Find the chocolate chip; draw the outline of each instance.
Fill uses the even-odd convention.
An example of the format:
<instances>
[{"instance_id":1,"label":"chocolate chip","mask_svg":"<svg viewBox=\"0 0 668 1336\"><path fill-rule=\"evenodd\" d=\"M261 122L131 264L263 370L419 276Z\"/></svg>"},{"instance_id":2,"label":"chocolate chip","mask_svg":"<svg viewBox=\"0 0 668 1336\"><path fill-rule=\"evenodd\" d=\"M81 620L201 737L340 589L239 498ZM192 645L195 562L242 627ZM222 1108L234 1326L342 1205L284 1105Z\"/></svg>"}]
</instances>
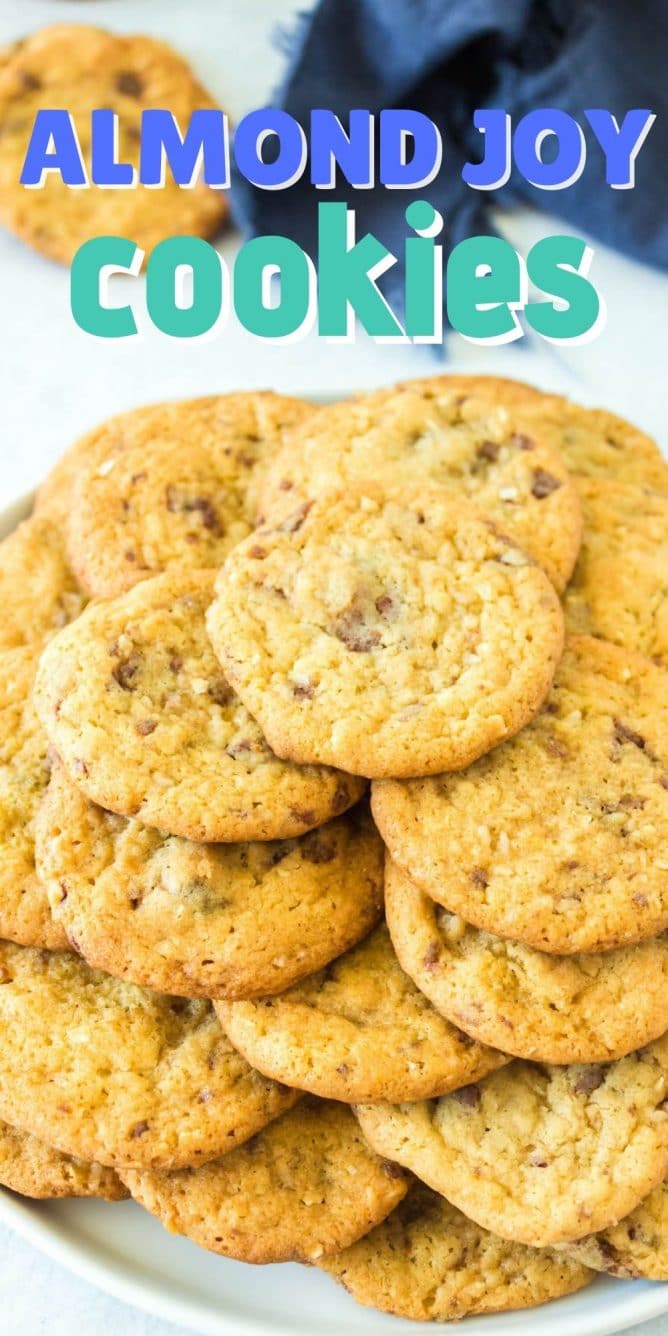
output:
<instances>
[{"instance_id":1,"label":"chocolate chip","mask_svg":"<svg viewBox=\"0 0 668 1336\"><path fill-rule=\"evenodd\" d=\"M470 1084L459 1089L453 1092L452 1098L465 1107L470 1108L474 1108L478 1106L481 1099L481 1095L479 1087L474 1084Z\"/></svg>"},{"instance_id":2,"label":"chocolate chip","mask_svg":"<svg viewBox=\"0 0 668 1336\"><path fill-rule=\"evenodd\" d=\"M207 1087L198 1094L197 1099L197 1103L209 1103L213 1098L213 1094Z\"/></svg>"},{"instance_id":3,"label":"chocolate chip","mask_svg":"<svg viewBox=\"0 0 668 1336\"><path fill-rule=\"evenodd\" d=\"M377 611L382 615L387 616L390 612L394 610L394 603L392 597L388 594L384 594L375 599L375 606Z\"/></svg>"},{"instance_id":4,"label":"chocolate chip","mask_svg":"<svg viewBox=\"0 0 668 1336\"><path fill-rule=\"evenodd\" d=\"M546 751L551 755L560 759L567 760L571 758L571 753L569 749L563 741L553 734L548 734L543 739L543 744Z\"/></svg>"},{"instance_id":5,"label":"chocolate chip","mask_svg":"<svg viewBox=\"0 0 668 1336\"><path fill-rule=\"evenodd\" d=\"M488 878L484 869L475 866L470 873L470 878L474 885L485 889L489 884Z\"/></svg>"},{"instance_id":6,"label":"chocolate chip","mask_svg":"<svg viewBox=\"0 0 668 1336\"><path fill-rule=\"evenodd\" d=\"M658 780L659 784L665 789L668 790L668 775L661 775Z\"/></svg>"},{"instance_id":7,"label":"chocolate chip","mask_svg":"<svg viewBox=\"0 0 668 1336\"><path fill-rule=\"evenodd\" d=\"M230 744L226 749L226 754L234 759L238 756L252 751L252 740L245 738Z\"/></svg>"},{"instance_id":8,"label":"chocolate chip","mask_svg":"<svg viewBox=\"0 0 668 1336\"><path fill-rule=\"evenodd\" d=\"M111 674L113 678L122 689L126 691L133 691L135 680L140 667L141 660L138 655L134 654L119 662L113 669Z\"/></svg>"},{"instance_id":9,"label":"chocolate chip","mask_svg":"<svg viewBox=\"0 0 668 1336\"><path fill-rule=\"evenodd\" d=\"M367 626L362 610L354 603L337 618L332 627L332 633L352 652L358 653L371 651L381 640L380 632Z\"/></svg>"},{"instance_id":10,"label":"chocolate chip","mask_svg":"<svg viewBox=\"0 0 668 1336\"><path fill-rule=\"evenodd\" d=\"M310 683L298 683L293 686L292 691L293 697L296 699L312 699L315 693L315 687Z\"/></svg>"},{"instance_id":11,"label":"chocolate chip","mask_svg":"<svg viewBox=\"0 0 668 1336\"><path fill-rule=\"evenodd\" d=\"M255 544L249 549L249 554L253 559L262 560L267 556L267 549Z\"/></svg>"},{"instance_id":12,"label":"chocolate chip","mask_svg":"<svg viewBox=\"0 0 668 1336\"><path fill-rule=\"evenodd\" d=\"M313 826L316 820L316 813L311 809L300 809L294 807L289 810L295 820L305 827Z\"/></svg>"},{"instance_id":13,"label":"chocolate chip","mask_svg":"<svg viewBox=\"0 0 668 1336\"><path fill-rule=\"evenodd\" d=\"M145 719L139 720L135 723L135 731L141 736L147 736L153 733L157 727L157 721L150 719Z\"/></svg>"},{"instance_id":14,"label":"chocolate chip","mask_svg":"<svg viewBox=\"0 0 668 1336\"><path fill-rule=\"evenodd\" d=\"M511 440L516 447L523 451L532 451L535 447L535 442L528 436L521 433L513 433Z\"/></svg>"},{"instance_id":15,"label":"chocolate chip","mask_svg":"<svg viewBox=\"0 0 668 1336\"><path fill-rule=\"evenodd\" d=\"M169 665L170 671L175 675L179 673L183 667L183 658L179 655L175 655L170 658Z\"/></svg>"},{"instance_id":16,"label":"chocolate chip","mask_svg":"<svg viewBox=\"0 0 668 1336\"><path fill-rule=\"evenodd\" d=\"M440 946L438 942L433 942L429 944L423 958L423 965L426 970L433 971L440 959Z\"/></svg>"},{"instance_id":17,"label":"chocolate chip","mask_svg":"<svg viewBox=\"0 0 668 1336\"><path fill-rule=\"evenodd\" d=\"M332 802L332 814L337 815L346 810L349 805L350 799L349 791L345 784L339 784L336 788Z\"/></svg>"},{"instance_id":18,"label":"chocolate chip","mask_svg":"<svg viewBox=\"0 0 668 1336\"><path fill-rule=\"evenodd\" d=\"M533 471L533 481L531 489L532 495L537 499L543 499L561 487L561 482L552 475L540 468Z\"/></svg>"},{"instance_id":19,"label":"chocolate chip","mask_svg":"<svg viewBox=\"0 0 668 1336\"><path fill-rule=\"evenodd\" d=\"M348 1075L350 1070L348 1065L345 1063L341 1063L336 1069L338 1074L344 1077Z\"/></svg>"},{"instance_id":20,"label":"chocolate chip","mask_svg":"<svg viewBox=\"0 0 668 1336\"><path fill-rule=\"evenodd\" d=\"M33 72L26 70L20 70L18 73L25 91L34 91L42 88L42 81Z\"/></svg>"},{"instance_id":21,"label":"chocolate chip","mask_svg":"<svg viewBox=\"0 0 668 1336\"><path fill-rule=\"evenodd\" d=\"M130 1135L134 1140L144 1135L149 1130L149 1123L144 1120L135 1124L130 1133Z\"/></svg>"},{"instance_id":22,"label":"chocolate chip","mask_svg":"<svg viewBox=\"0 0 668 1336\"><path fill-rule=\"evenodd\" d=\"M403 1179L406 1175L405 1170L399 1165L391 1161L385 1160L382 1163L382 1169L388 1178L393 1179Z\"/></svg>"},{"instance_id":23,"label":"chocolate chip","mask_svg":"<svg viewBox=\"0 0 668 1336\"><path fill-rule=\"evenodd\" d=\"M134 71L126 70L122 70L117 73L115 81L115 87L117 91L126 96L137 98L141 97L144 87L143 81Z\"/></svg>"},{"instance_id":24,"label":"chocolate chip","mask_svg":"<svg viewBox=\"0 0 668 1336\"><path fill-rule=\"evenodd\" d=\"M534 1167L540 1168L544 1168L548 1166L548 1160L544 1158L544 1155L539 1152L535 1151L530 1155L529 1160L530 1164Z\"/></svg>"},{"instance_id":25,"label":"chocolate chip","mask_svg":"<svg viewBox=\"0 0 668 1336\"><path fill-rule=\"evenodd\" d=\"M278 526L276 532L291 533L299 532L313 504L312 500L304 503Z\"/></svg>"},{"instance_id":26,"label":"chocolate chip","mask_svg":"<svg viewBox=\"0 0 668 1336\"><path fill-rule=\"evenodd\" d=\"M495 462L498 458L500 450L499 445L490 440L484 440L476 447L476 454L477 458L491 462Z\"/></svg>"},{"instance_id":27,"label":"chocolate chip","mask_svg":"<svg viewBox=\"0 0 668 1336\"><path fill-rule=\"evenodd\" d=\"M208 690L208 696L218 705L223 707L229 703L233 695L232 689L223 678L213 680L209 683ZM178 669L172 669L172 671L178 671Z\"/></svg>"},{"instance_id":28,"label":"chocolate chip","mask_svg":"<svg viewBox=\"0 0 668 1336\"><path fill-rule=\"evenodd\" d=\"M620 745L626 742L630 742L641 750L645 749L646 743L645 739L637 732L617 718L613 718L614 740Z\"/></svg>"},{"instance_id":29,"label":"chocolate chip","mask_svg":"<svg viewBox=\"0 0 668 1336\"><path fill-rule=\"evenodd\" d=\"M205 497L197 497L192 504L191 509L200 513L204 527L216 536L220 536L223 532L220 520L217 512L210 499Z\"/></svg>"},{"instance_id":30,"label":"chocolate chip","mask_svg":"<svg viewBox=\"0 0 668 1336\"><path fill-rule=\"evenodd\" d=\"M279 484L279 490L283 491L287 491L292 490L293 486L294 485L292 481L286 478L282 478Z\"/></svg>"},{"instance_id":31,"label":"chocolate chip","mask_svg":"<svg viewBox=\"0 0 668 1336\"><path fill-rule=\"evenodd\" d=\"M334 860L336 853L334 845L325 837L316 831L312 836L307 837L302 847L303 856L306 861L315 864L325 864Z\"/></svg>"},{"instance_id":32,"label":"chocolate chip","mask_svg":"<svg viewBox=\"0 0 668 1336\"><path fill-rule=\"evenodd\" d=\"M573 1088L576 1094L590 1094L600 1087L604 1080L605 1076L604 1070L600 1067L596 1066L590 1066L584 1068L575 1082Z\"/></svg>"}]
</instances>

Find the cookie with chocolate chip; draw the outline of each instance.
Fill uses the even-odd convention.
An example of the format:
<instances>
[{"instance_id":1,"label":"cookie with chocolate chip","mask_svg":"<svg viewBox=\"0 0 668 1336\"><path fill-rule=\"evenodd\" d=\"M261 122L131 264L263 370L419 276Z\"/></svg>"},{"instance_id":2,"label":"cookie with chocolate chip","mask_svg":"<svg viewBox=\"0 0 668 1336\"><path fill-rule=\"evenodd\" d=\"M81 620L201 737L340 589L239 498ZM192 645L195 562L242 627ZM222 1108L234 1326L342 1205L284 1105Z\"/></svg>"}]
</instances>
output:
<instances>
[{"instance_id":1,"label":"cookie with chocolate chip","mask_svg":"<svg viewBox=\"0 0 668 1336\"><path fill-rule=\"evenodd\" d=\"M90 605L81 617L50 641L40 663L34 696L45 730L73 780L90 800L117 814L132 817L163 832L198 841L236 841L292 838L342 813L362 795L363 783L324 766L296 766L274 756L260 729L225 679L206 634L204 617L213 592L213 572L170 573L145 581L118 598Z\"/></svg>"},{"instance_id":2,"label":"cookie with chocolate chip","mask_svg":"<svg viewBox=\"0 0 668 1336\"><path fill-rule=\"evenodd\" d=\"M479 929L541 950L566 955L607 950L651 938L668 928L668 866L665 855L668 838L668 699L665 672L643 656L591 637L571 636L543 709L518 735L461 774L375 785L372 802L375 820L396 864L433 899Z\"/></svg>"},{"instance_id":3,"label":"cookie with chocolate chip","mask_svg":"<svg viewBox=\"0 0 668 1336\"><path fill-rule=\"evenodd\" d=\"M431 899L388 858L385 879L385 905L388 924L399 962L437 1010L474 1039L524 1058L554 1063L604 1062L623 1056L663 1034L668 1028L668 934L607 952L557 956L478 930Z\"/></svg>"},{"instance_id":4,"label":"cookie with chocolate chip","mask_svg":"<svg viewBox=\"0 0 668 1336\"><path fill-rule=\"evenodd\" d=\"M358 809L294 840L221 844L197 844L108 812L88 800L57 763L36 821L36 862L41 881L47 888L55 919L89 964L142 985L178 995L235 998L277 993L318 969L364 936L382 913L383 848L367 812Z\"/></svg>"},{"instance_id":5,"label":"cookie with chocolate chip","mask_svg":"<svg viewBox=\"0 0 668 1336\"><path fill-rule=\"evenodd\" d=\"M5 50L0 69L0 129L3 149L0 159L0 217L6 226L39 252L67 265L83 243L102 234L128 237L147 254L162 240L180 233L208 238L216 234L227 220L229 209L224 191L211 189L200 178L190 190L179 187L168 172L163 187L158 190L137 184L131 189L107 189L92 184L76 190L63 183L58 173L48 172L41 189L26 189L19 182L36 115L40 110L66 106L72 117L86 170L90 175L91 111L102 106L118 115L118 160L138 168L143 110L168 107L184 133L195 110L217 106L182 58L164 42L142 35L124 36L87 25L61 23L42 28Z\"/></svg>"},{"instance_id":6,"label":"cookie with chocolate chip","mask_svg":"<svg viewBox=\"0 0 668 1336\"><path fill-rule=\"evenodd\" d=\"M597 1234L592 1234L563 1249L572 1259L595 1270L625 1279L642 1278L658 1281L668 1281L668 1183L662 1182L628 1216Z\"/></svg>"},{"instance_id":7,"label":"cookie with chocolate chip","mask_svg":"<svg viewBox=\"0 0 668 1336\"><path fill-rule=\"evenodd\" d=\"M476 1043L441 1016L401 969L384 924L324 969L275 997L248 1001L216 1002L217 1013L232 1043L259 1070L290 1085L326 1097L351 1102L381 1099L391 1101L429 1098L478 1079L507 1060L504 1055Z\"/></svg>"},{"instance_id":8,"label":"cookie with chocolate chip","mask_svg":"<svg viewBox=\"0 0 668 1336\"><path fill-rule=\"evenodd\" d=\"M225 1154L293 1105L297 1095L254 1072L226 1039L209 1001L186 1000L146 990L94 970L72 953L39 951L0 942L0 1117L68 1155L105 1165L167 1168L197 1165Z\"/></svg>"},{"instance_id":9,"label":"cookie with chocolate chip","mask_svg":"<svg viewBox=\"0 0 668 1336\"><path fill-rule=\"evenodd\" d=\"M365 1104L356 1108L365 1135L377 1152L402 1164L481 1226L516 1242L542 1247L574 1240L608 1227L630 1212L665 1178L668 1168L668 1039L666 1035L638 1052L607 1065L549 1066L516 1061L482 1080L435 1101L401 1105Z\"/></svg>"},{"instance_id":10,"label":"cookie with chocolate chip","mask_svg":"<svg viewBox=\"0 0 668 1336\"><path fill-rule=\"evenodd\" d=\"M129 1195L114 1170L101 1165L80 1160L62 1153L27 1133L22 1132L6 1123L0 1121L0 1184L23 1196L38 1199L51 1199L81 1197L93 1197L111 1201L122 1200Z\"/></svg>"},{"instance_id":11,"label":"cookie with chocolate chip","mask_svg":"<svg viewBox=\"0 0 668 1336\"><path fill-rule=\"evenodd\" d=\"M668 487L663 494L630 484L596 478L580 478L577 484L583 507L585 522L582 546L573 577L566 592L564 604L567 624L571 630L599 636L615 643L646 654L664 667L668 667Z\"/></svg>"},{"instance_id":12,"label":"cookie with chocolate chip","mask_svg":"<svg viewBox=\"0 0 668 1336\"><path fill-rule=\"evenodd\" d=\"M337 1103L306 1099L236 1151L193 1172L162 1173L124 1170L122 1176L133 1197L174 1233L182 1234L210 1251L251 1263L294 1261L312 1263L351 1244L384 1219L407 1192L408 1178L401 1169L382 1160L368 1147L351 1112Z\"/></svg>"},{"instance_id":13,"label":"cookie with chocolate chip","mask_svg":"<svg viewBox=\"0 0 668 1336\"><path fill-rule=\"evenodd\" d=\"M521 728L542 705L562 649L563 619L557 596L545 573L489 521L448 490L393 493L371 486L362 492L332 493L306 503L278 524L267 523L231 552L220 573L206 625L226 675L262 728L275 753L297 762L336 765L351 773L371 777L424 775L465 766Z\"/></svg>"},{"instance_id":14,"label":"cookie with chocolate chip","mask_svg":"<svg viewBox=\"0 0 668 1336\"><path fill-rule=\"evenodd\" d=\"M251 532L256 519L258 490L269 462L296 426L316 411L304 401L264 391L223 395L148 406L112 418L74 447L79 464L71 487L67 525L69 558L84 588L93 596L114 596L144 579L170 569L181 570L217 568L234 545Z\"/></svg>"},{"instance_id":15,"label":"cookie with chocolate chip","mask_svg":"<svg viewBox=\"0 0 668 1336\"><path fill-rule=\"evenodd\" d=\"M466 400L455 378L443 377L409 382L328 406L294 433L269 470L261 507L265 518L278 520L324 490L358 489L385 477L391 487L438 489L468 498L543 567L559 591L570 578L580 542L581 518L578 498L561 458L543 439L538 425L528 435L492 394L486 399Z\"/></svg>"},{"instance_id":16,"label":"cookie with chocolate chip","mask_svg":"<svg viewBox=\"0 0 668 1336\"><path fill-rule=\"evenodd\" d=\"M471 1315L529 1308L578 1290L593 1280L593 1271L575 1259L553 1249L534 1249L502 1239L477 1225L436 1193L417 1182L385 1221L356 1243L319 1263L322 1269L342 1284L358 1303L410 1320L452 1322Z\"/></svg>"}]
</instances>

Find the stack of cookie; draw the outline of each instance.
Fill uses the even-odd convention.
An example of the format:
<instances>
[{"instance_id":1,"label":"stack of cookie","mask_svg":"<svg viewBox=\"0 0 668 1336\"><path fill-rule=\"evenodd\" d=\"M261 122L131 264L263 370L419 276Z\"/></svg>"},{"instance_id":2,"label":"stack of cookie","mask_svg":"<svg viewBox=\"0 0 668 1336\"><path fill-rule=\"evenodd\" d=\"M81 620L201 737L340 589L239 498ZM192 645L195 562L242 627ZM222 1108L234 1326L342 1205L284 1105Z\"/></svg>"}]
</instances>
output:
<instances>
[{"instance_id":1,"label":"stack of cookie","mask_svg":"<svg viewBox=\"0 0 668 1336\"><path fill-rule=\"evenodd\" d=\"M31 1196L132 1196L171 1228L216 1252L250 1262L317 1262L364 1303L402 1316L440 1320L540 1303L584 1286L598 1270L668 1279L668 862L668 597L668 470L656 445L626 422L511 382L450 376L406 384L322 409L266 392L154 406L111 420L71 449L39 491L34 514L0 546L2 742L0 761L0 1028L0 1181Z\"/></svg>"}]
</instances>

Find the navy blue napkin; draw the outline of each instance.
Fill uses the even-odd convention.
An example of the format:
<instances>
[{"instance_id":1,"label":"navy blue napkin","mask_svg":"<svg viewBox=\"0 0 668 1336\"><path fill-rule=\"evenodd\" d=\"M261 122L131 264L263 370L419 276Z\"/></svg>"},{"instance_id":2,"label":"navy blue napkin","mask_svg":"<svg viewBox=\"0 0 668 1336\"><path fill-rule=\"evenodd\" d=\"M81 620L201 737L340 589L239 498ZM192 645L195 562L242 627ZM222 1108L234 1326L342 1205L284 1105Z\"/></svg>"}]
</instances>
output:
<instances>
[{"instance_id":1,"label":"navy blue napkin","mask_svg":"<svg viewBox=\"0 0 668 1336\"><path fill-rule=\"evenodd\" d=\"M494 231L486 214L491 204L532 203L623 252L668 269L668 180L665 127L668 104L668 0L465 0L320 0L311 14L304 16L294 32L285 83L275 102L307 127L311 108L328 107L344 119L351 108L409 107L419 109L438 123L444 137L444 163L436 181L418 191L446 217L445 252L468 234ZM503 107L516 118L537 107L559 107L580 121L587 137L587 163L581 179L566 190L543 192L514 174L500 191L478 193L460 181L463 162L481 157L481 137L471 122L474 108ZM400 257L407 228L403 214L411 193L381 188L356 192L343 184L323 194L303 179L285 191L259 191L237 176L233 183L234 216L246 235L278 233L290 236L313 256L316 250L317 203L323 199L347 200L357 211L357 236L371 230L396 255ZM605 185L604 157L582 117L584 108L605 108L621 119L630 107L647 107L658 115L637 159L636 189L614 190ZM387 295L399 305L402 277L397 267L387 275Z\"/></svg>"}]
</instances>

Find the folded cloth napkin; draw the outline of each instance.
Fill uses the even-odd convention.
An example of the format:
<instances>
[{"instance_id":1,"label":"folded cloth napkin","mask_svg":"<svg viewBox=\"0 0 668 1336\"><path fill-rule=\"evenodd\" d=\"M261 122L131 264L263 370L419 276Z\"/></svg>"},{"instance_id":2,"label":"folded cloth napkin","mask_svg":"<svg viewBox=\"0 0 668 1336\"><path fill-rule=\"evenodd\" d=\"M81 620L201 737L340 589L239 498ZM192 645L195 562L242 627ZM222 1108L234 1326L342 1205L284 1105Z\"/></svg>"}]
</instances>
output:
<instances>
[{"instance_id":1,"label":"folded cloth napkin","mask_svg":"<svg viewBox=\"0 0 668 1336\"><path fill-rule=\"evenodd\" d=\"M446 251L466 235L494 231L486 216L490 205L528 203L557 214L569 224L622 251L668 269L668 174L665 170L665 126L668 109L668 3L664 0L525 0L321 0L312 12L302 17L292 37L287 75L276 102L307 128L311 108L330 108L344 119L351 108L413 107L436 121L444 137L444 160L437 179L418 191L444 215ZM516 171L499 191L477 192L460 180L463 163L482 157L481 138L471 119L475 107L504 107L515 120L536 107L558 107L579 120L587 139L587 161L582 177L568 189L546 192L529 185ZM307 174L293 186L278 192L261 191L236 175L233 185L233 206L238 224L247 235L278 233L292 237L312 256L316 253L317 203L324 199L347 200L356 209L358 237L370 230L399 258L407 230L404 215L411 193L378 187L356 192L342 182L325 194L310 187ZM631 107L650 108L658 117L639 155L636 189L615 190L606 186L603 154L583 119L584 108L605 108L621 119ZM386 276L388 297L401 309L402 274L398 265Z\"/></svg>"}]
</instances>

